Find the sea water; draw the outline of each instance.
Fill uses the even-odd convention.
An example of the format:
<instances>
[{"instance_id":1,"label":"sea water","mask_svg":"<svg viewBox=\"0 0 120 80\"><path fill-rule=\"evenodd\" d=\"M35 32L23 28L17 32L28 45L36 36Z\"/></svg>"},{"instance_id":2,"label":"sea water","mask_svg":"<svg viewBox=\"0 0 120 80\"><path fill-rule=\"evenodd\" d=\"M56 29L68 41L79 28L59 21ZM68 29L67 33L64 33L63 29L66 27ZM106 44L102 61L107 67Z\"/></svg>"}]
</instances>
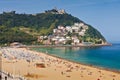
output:
<instances>
[{"instance_id":1,"label":"sea water","mask_svg":"<svg viewBox=\"0 0 120 80\"><path fill-rule=\"evenodd\" d=\"M120 72L120 44L114 44L111 46L96 47L80 48L74 48L76 47L72 48L34 48L34 50L35 50L46 53L47 52L49 54L63 58L69 60L77 62L84 64L92 65L94 66L106 68L115 70L119 70Z\"/></svg>"}]
</instances>

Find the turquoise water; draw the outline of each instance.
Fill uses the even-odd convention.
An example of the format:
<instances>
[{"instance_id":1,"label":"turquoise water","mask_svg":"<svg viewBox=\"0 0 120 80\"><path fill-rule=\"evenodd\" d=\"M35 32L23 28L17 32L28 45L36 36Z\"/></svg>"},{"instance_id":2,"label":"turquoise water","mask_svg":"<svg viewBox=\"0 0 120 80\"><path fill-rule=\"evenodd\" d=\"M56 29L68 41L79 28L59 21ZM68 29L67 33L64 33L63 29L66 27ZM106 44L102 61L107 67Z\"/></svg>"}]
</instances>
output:
<instances>
[{"instance_id":1,"label":"turquoise water","mask_svg":"<svg viewBox=\"0 0 120 80\"><path fill-rule=\"evenodd\" d=\"M85 64L87 64L101 67L106 68L118 70L120 71L120 44L114 44L111 46L98 47L88 48L35 48L33 49L39 51L44 52L48 52L48 54L50 54L63 58L74 61L79 62Z\"/></svg>"}]
</instances>

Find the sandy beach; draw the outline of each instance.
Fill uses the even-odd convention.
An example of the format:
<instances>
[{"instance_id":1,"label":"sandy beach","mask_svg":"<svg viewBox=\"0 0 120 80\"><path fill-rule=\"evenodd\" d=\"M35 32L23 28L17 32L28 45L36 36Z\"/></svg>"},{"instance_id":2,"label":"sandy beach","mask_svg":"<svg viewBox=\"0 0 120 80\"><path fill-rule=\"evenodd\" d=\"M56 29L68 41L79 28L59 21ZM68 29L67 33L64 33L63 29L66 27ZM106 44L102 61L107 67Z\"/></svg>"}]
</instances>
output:
<instances>
[{"instance_id":1,"label":"sandy beach","mask_svg":"<svg viewBox=\"0 0 120 80\"><path fill-rule=\"evenodd\" d=\"M4 48L0 48L0 53L2 53L2 71L7 73L11 75L17 76L21 76L25 78L27 80L120 80L120 73L118 72L109 71L102 69L85 65L80 64L69 61L56 57L48 55L44 53L33 51L30 50L25 48L14 48L6 47Z\"/></svg>"}]
</instances>

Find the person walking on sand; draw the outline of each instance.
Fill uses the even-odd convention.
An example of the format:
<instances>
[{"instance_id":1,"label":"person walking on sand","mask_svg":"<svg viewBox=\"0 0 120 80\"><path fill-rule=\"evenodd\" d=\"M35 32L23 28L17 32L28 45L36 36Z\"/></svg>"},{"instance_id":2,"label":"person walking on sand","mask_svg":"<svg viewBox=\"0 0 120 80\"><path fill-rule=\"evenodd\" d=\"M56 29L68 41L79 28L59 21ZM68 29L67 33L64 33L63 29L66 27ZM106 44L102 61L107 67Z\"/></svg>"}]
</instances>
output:
<instances>
[{"instance_id":1,"label":"person walking on sand","mask_svg":"<svg viewBox=\"0 0 120 80\"><path fill-rule=\"evenodd\" d=\"M7 80L7 76L5 76L5 80Z\"/></svg>"},{"instance_id":2,"label":"person walking on sand","mask_svg":"<svg viewBox=\"0 0 120 80\"><path fill-rule=\"evenodd\" d=\"M2 79L2 75L0 73L0 80Z\"/></svg>"}]
</instances>

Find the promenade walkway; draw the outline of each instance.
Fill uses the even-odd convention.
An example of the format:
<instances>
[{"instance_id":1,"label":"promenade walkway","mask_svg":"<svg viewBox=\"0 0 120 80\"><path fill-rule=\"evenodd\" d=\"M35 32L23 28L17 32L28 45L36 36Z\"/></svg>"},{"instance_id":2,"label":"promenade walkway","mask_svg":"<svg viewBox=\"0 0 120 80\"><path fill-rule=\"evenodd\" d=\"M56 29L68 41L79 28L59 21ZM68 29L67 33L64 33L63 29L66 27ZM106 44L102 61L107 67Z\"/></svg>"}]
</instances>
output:
<instances>
[{"instance_id":1,"label":"promenade walkway","mask_svg":"<svg viewBox=\"0 0 120 80\"><path fill-rule=\"evenodd\" d=\"M0 80L26 80L22 77L13 77L13 75L10 75L4 72L1 72L0 70Z\"/></svg>"}]
</instances>

